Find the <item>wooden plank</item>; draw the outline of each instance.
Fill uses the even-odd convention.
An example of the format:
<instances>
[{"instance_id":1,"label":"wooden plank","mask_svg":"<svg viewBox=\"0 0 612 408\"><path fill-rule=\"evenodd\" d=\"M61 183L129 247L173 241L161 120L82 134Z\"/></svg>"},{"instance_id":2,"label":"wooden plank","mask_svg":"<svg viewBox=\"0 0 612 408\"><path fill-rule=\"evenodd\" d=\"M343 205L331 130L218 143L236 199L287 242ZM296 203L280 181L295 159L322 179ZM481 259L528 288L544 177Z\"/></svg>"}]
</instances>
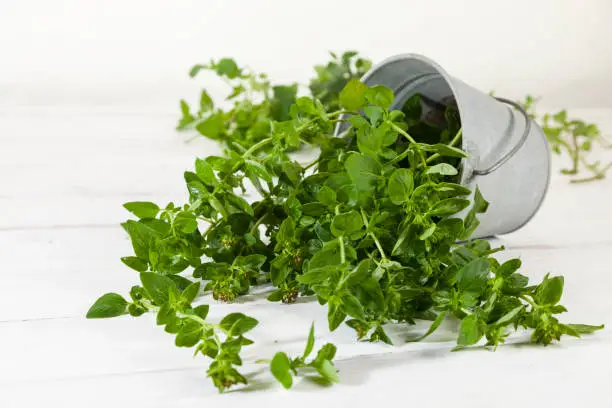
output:
<instances>
[{"instance_id":1,"label":"wooden plank","mask_svg":"<svg viewBox=\"0 0 612 408\"><path fill-rule=\"evenodd\" d=\"M244 371L254 384L245 390L266 392L237 391L220 397L204 374L207 363L202 357L193 359L189 350L174 348L171 338L155 326L151 318L142 317L133 321L123 318L106 321L31 322L0 325L4 346L0 350L3 369L0 375L0 401L3 407L38 406L43 401L52 406L72 407L85 403L89 406L122 405L137 400L144 406L192 406L210 400L231 404L246 403L272 403L282 390L273 381L265 366L253 363L257 358L270 357L280 349L296 355L301 351L311 319L311 305L297 304L279 313L279 305L254 309L246 305L231 309L247 311L260 318L261 325L251 333L255 344L246 348ZM290 405L303 403L306 396L314 403L346 404L349 399L355 403L372 398L372 389L376 390L376 401L389 403L405 396L409 386L411 396L426 406L452 405L461 407L484 406L497 397L495 406L508 407L521 403L558 404L576 399L594 407L612 376L612 370L604 357L612 352L612 339L607 331L580 340L566 339L562 344L546 347L525 345L525 335L513 337L510 344L493 353L480 350L451 353L452 335L445 327L427 342L403 344L399 341L396 347L377 344L353 342L349 328L342 327L332 338L339 347L338 363L342 384L306 394L299 391L315 390L315 386L303 380L298 381L294 392L284 395ZM322 308L317 306L317 326L321 335L316 344L321 344L330 337L323 328L325 318ZM542 378L557 386L554 392L544 392L541 387ZM478 376L478 382L466 375L466 367L489 375ZM507 393L509 383L515 392ZM443 385L445 392L438 392Z\"/></svg>"}]
</instances>

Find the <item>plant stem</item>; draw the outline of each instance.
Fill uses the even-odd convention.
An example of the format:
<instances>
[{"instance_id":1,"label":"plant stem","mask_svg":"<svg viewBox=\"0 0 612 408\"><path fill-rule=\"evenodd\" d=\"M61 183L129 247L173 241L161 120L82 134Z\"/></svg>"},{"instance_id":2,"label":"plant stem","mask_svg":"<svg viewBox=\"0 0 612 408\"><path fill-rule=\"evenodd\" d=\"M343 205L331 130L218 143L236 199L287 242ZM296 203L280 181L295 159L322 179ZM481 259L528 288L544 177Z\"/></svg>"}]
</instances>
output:
<instances>
[{"instance_id":1,"label":"plant stem","mask_svg":"<svg viewBox=\"0 0 612 408\"><path fill-rule=\"evenodd\" d=\"M265 213L255 222L255 223L253 227L252 227L249 232L252 236L258 227L267 216L269 214Z\"/></svg>"},{"instance_id":2,"label":"plant stem","mask_svg":"<svg viewBox=\"0 0 612 408\"><path fill-rule=\"evenodd\" d=\"M345 237L341 236L337 238L340 246L341 265L342 264L344 264L346 260L345 252L344 239L344 238ZM335 206L335 213L337 216L340 212L340 205Z\"/></svg>"},{"instance_id":3,"label":"plant stem","mask_svg":"<svg viewBox=\"0 0 612 408\"><path fill-rule=\"evenodd\" d=\"M389 163L389 165L392 165L399 162L405 158L408 154L410 151L408 148L406 149L392 160Z\"/></svg>"},{"instance_id":4,"label":"plant stem","mask_svg":"<svg viewBox=\"0 0 612 408\"><path fill-rule=\"evenodd\" d=\"M449 142L448 146L453 147L458 143L461 138L462 134L462 129L461 127L453 139ZM435 153L426 160L426 163L429 163L437 159L442 156L438 153Z\"/></svg>"},{"instance_id":5,"label":"plant stem","mask_svg":"<svg viewBox=\"0 0 612 408\"><path fill-rule=\"evenodd\" d=\"M244 152L243 156L246 157L250 156L252 153L264 146L272 142L274 138L266 138L257 143Z\"/></svg>"},{"instance_id":6,"label":"plant stem","mask_svg":"<svg viewBox=\"0 0 612 408\"><path fill-rule=\"evenodd\" d=\"M427 163L425 157L425 156L422 151L418 146L418 144L408 133L392 122L388 122L390 124L392 128L402 135L414 145L419 153L421 157L422 163L424 167L427 167Z\"/></svg>"},{"instance_id":7,"label":"plant stem","mask_svg":"<svg viewBox=\"0 0 612 408\"><path fill-rule=\"evenodd\" d=\"M296 127L296 132L299 132L305 129L313 123L320 119L319 117L316 117L304 123L297 128ZM327 119L331 119L331 118L345 114L352 113L344 110L339 110L325 115L324 118Z\"/></svg>"},{"instance_id":8,"label":"plant stem","mask_svg":"<svg viewBox=\"0 0 612 408\"><path fill-rule=\"evenodd\" d=\"M571 171L571 174L577 174L579 165L580 153L579 147L578 144L577 136L574 132L573 134L572 132L573 155L572 153L573 167Z\"/></svg>"},{"instance_id":9,"label":"plant stem","mask_svg":"<svg viewBox=\"0 0 612 408\"><path fill-rule=\"evenodd\" d=\"M345 264L346 261L345 250L343 235L338 238L338 241L340 245L340 250L341 264Z\"/></svg>"},{"instance_id":10,"label":"plant stem","mask_svg":"<svg viewBox=\"0 0 612 408\"><path fill-rule=\"evenodd\" d=\"M305 167L304 166L304 170L307 170L317 164L318 164L319 160L318 157L316 160L309 164Z\"/></svg>"},{"instance_id":11,"label":"plant stem","mask_svg":"<svg viewBox=\"0 0 612 408\"><path fill-rule=\"evenodd\" d=\"M200 219L209 223L210 224L204 233L203 232L202 238L205 239L208 235L216 226L218 222L218 220L210 220L206 218L202 217L198 217L198 219Z\"/></svg>"},{"instance_id":12,"label":"plant stem","mask_svg":"<svg viewBox=\"0 0 612 408\"><path fill-rule=\"evenodd\" d=\"M377 248L381 255L382 259L387 259L387 258L381 244L380 243L376 235L372 232L368 232L368 236L369 234L373 239ZM368 227L369 229L369 224L368 222L367 215L363 209L362 207L361 209L361 214L367 231Z\"/></svg>"},{"instance_id":13,"label":"plant stem","mask_svg":"<svg viewBox=\"0 0 612 408\"><path fill-rule=\"evenodd\" d=\"M247 151L246 150L243 146L237 143L233 142L231 142L231 145L237 148L243 152Z\"/></svg>"},{"instance_id":14,"label":"plant stem","mask_svg":"<svg viewBox=\"0 0 612 408\"><path fill-rule=\"evenodd\" d=\"M409 134L394 123L389 121L388 123L390 124L392 128L402 135L413 144L415 144L416 146L417 143Z\"/></svg>"},{"instance_id":15,"label":"plant stem","mask_svg":"<svg viewBox=\"0 0 612 408\"><path fill-rule=\"evenodd\" d=\"M220 330L220 326L216 324L206 322L205 320L196 315L192 314L188 314L177 312L176 315L177 317L189 319L198 323L206 328L213 328L213 335L218 344L221 344L221 342L217 334L216 335L216 330ZM141 304L146 307L150 311L159 311L160 307L154 305L148 301L141 300Z\"/></svg>"},{"instance_id":16,"label":"plant stem","mask_svg":"<svg viewBox=\"0 0 612 408\"><path fill-rule=\"evenodd\" d=\"M521 295L520 298L530 304L530 305L535 309L539 307L531 300L526 296L525 295Z\"/></svg>"}]
</instances>

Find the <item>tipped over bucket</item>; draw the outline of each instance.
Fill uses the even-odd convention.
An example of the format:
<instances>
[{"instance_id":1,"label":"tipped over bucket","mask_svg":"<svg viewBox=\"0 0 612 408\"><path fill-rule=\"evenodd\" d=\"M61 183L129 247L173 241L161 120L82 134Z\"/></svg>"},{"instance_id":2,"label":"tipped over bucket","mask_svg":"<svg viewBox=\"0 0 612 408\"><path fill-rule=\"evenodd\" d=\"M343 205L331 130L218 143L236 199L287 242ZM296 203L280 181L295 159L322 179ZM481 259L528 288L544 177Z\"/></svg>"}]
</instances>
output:
<instances>
[{"instance_id":1,"label":"tipped over bucket","mask_svg":"<svg viewBox=\"0 0 612 408\"><path fill-rule=\"evenodd\" d=\"M462 129L462 149L470 155L462 161L461 184L473 190L478 186L484 197L490 203L487 212L479 216L480 224L473 234L473 238L484 237L512 232L524 226L535 214L542 203L547 191L550 177L550 152L545 135L541 129L524 111L520 106L509 100L493 97L474 88L451 76L437 64L424 56L413 54L404 54L389 58L373 67L361 80L369 86L383 85L393 90L396 97L391 109L400 109L409 98L417 93L435 104L443 106L453 103L458 108ZM347 124L341 124L336 129L337 136L346 129ZM422 117L429 113L424 105Z\"/></svg>"}]
</instances>

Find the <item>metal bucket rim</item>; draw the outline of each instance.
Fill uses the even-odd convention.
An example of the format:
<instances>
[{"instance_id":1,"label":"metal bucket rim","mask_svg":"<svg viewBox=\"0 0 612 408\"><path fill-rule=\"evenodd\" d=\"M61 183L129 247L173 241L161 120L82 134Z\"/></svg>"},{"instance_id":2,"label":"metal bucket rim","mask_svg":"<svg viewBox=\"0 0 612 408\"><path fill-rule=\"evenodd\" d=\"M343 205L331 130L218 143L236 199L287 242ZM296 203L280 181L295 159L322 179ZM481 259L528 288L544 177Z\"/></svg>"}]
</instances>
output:
<instances>
[{"instance_id":1,"label":"metal bucket rim","mask_svg":"<svg viewBox=\"0 0 612 408\"><path fill-rule=\"evenodd\" d=\"M377 74L381 69L391 63L405 61L416 60L427 64L433 68L444 80L454 96L456 97L458 93L453 82L453 77L435 61L421 54L415 53L404 53L391 56L384 59L373 66L360 80L364 83L373 76ZM550 155L546 155L546 186L540 199L530 216L524 220L524 222L512 229L498 234L507 234L518 230L523 227L532 220L535 215L537 214L549 192L551 180L551 159ZM476 178L467 168L472 167L467 158L462 159L463 172L460 183L464 185L469 185L475 182ZM548 141L545 135L537 123L535 123L534 129L538 132L547 149L549 149ZM462 124L464 121L464 112L459 105L459 100L457 100L459 114ZM462 148L466 149L466 139L462 139Z\"/></svg>"},{"instance_id":2,"label":"metal bucket rim","mask_svg":"<svg viewBox=\"0 0 612 408\"><path fill-rule=\"evenodd\" d=\"M379 73L381 69L390 64L396 62L415 60L423 62L429 65L436 71L434 75L441 77L449 88L455 98L457 93L450 74L436 62L429 58L421 54L415 53L404 53L391 56L384 59L373 66L360 80L365 83L373 76ZM461 183L466 184L470 182L473 177L471 170L473 165L465 158L461 160L462 169L460 169L461 173ZM398 94L403 89L414 81L409 80L402 84L400 89L393 90L394 94ZM464 123L464 114L460 106L458 110L461 122ZM464 136L461 142L461 147L465 150L467 146L466 139Z\"/></svg>"}]
</instances>

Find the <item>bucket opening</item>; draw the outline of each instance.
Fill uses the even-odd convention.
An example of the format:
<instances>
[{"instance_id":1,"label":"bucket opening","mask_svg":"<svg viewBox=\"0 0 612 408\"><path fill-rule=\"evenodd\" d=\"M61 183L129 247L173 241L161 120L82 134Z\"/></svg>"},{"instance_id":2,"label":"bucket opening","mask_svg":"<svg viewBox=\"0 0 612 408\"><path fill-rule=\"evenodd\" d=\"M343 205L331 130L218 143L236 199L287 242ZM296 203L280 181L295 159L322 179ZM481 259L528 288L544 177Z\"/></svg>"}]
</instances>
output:
<instances>
[{"instance_id":1,"label":"bucket opening","mask_svg":"<svg viewBox=\"0 0 612 408\"><path fill-rule=\"evenodd\" d=\"M457 146L470 156L461 160L457 168L461 175L458 183L474 191L477 185L484 197L492 203L487 212L481 218L481 223L474 233L475 238L507 233L518 229L531 219L541 205L547 190L550 177L550 152L544 133L522 110L512 106L514 102L492 97L451 76L435 62L424 56L416 54L401 54L386 59L375 66L360 80L369 86L383 85L393 90L396 98L391 109L409 110L410 104L406 105L415 95L420 94L418 120L434 122L440 111L454 105L462 130L461 139ZM348 128L346 123L338 123L335 134L340 135ZM420 134L413 135L417 141L426 141L419 138Z\"/></svg>"},{"instance_id":2,"label":"bucket opening","mask_svg":"<svg viewBox=\"0 0 612 408\"><path fill-rule=\"evenodd\" d=\"M392 90L396 96L391 109L401 110L406 115L408 126L408 133L418 142L433 144L439 143L460 148L463 148L463 138L459 132L462 127L461 114L453 92L445 78L438 73L427 73L404 81ZM461 158L444 157L444 162L452 165L459 170L458 180L463 176L464 163Z\"/></svg>"}]
</instances>

